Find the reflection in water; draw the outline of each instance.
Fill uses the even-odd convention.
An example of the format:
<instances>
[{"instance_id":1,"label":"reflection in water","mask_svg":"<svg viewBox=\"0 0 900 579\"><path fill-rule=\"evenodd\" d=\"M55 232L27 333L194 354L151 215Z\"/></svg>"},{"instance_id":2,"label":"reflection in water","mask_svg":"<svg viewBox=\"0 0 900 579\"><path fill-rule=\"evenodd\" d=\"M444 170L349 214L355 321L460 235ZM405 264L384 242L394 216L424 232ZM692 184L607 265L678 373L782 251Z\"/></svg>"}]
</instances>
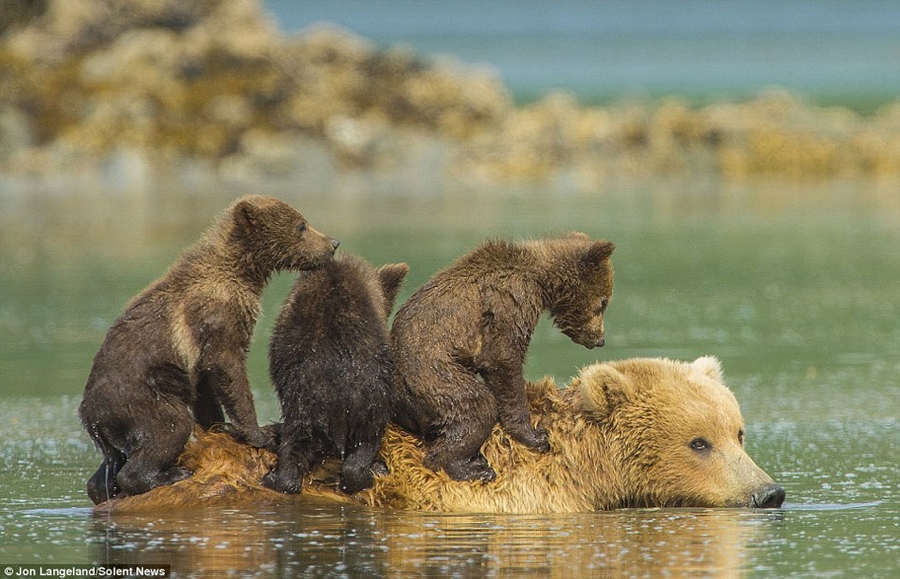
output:
<instances>
[{"instance_id":1,"label":"reflection in water","mask_svg":"<svg viewBox=\"0 0 900 579\"><path fill-rule=\"evenodd\" d=\"M867 509L877 507L885 501L872 501L874 502L840 504L836 503L808 504L787 504L783 506L784 510L801 511L840 511L852 509Z\"/></svg>"},{"instance_id":2,"label":"reflection in water","mask_svg":"<svg viewBox=\"0 0 900 579\"><path fill-rule=\"evenodd\" d=\"M174 570L204 576L227 570L266 574L288 571L295 576L341 575L356 576L504 576L525 574L546 577L582 577L597 574L656 577L668 573L726 577L743 576L749 564L747 548L783 517L783 513L739 510L634 510L566 516L425 515L306 503L290 507L293 512L198 511L164 519L142 516L97 517L90 529L91 560L116 563L136 562L170 564Z\"/></svg>"},{"instance_id":3,"label":"reflection in water","mask_svg":"<svg viewBox=\"0 0 900 579\"><path fill-rule=\"evenodd\" d=\"M74 415L77 404L54 398L5 399L0 407L0 460L11 467L0 470L0 561L70 563L143 561L170 564L184 576L222 576L214 570L227 568L255 576L442 576L567 575L567 569L585 576L832 576L891 577L897 568L900 466L895 462L899 428L896 421L811 422L779 421L753 425L753 447L787 490L792 501L777 511L679 509L667 510L633 510L561 516L430 515L310 502L284 507L249 510L194 510L157 516L93 516L83 485L94 468L96 455L82 435ZM820 391L810 389L792 395L816 399ZM848 452L848 440L857 452Z\"/></svg>"}]
</instances>

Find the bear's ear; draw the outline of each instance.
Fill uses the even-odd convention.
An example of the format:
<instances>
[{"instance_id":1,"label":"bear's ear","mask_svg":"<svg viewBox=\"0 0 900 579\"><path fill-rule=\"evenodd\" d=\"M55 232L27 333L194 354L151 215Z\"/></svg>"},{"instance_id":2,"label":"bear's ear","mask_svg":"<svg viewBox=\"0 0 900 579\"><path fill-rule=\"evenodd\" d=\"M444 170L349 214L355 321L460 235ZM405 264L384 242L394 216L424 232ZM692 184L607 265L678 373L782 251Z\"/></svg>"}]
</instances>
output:
<instances>
[{"instance_id":1,"label":"bear's ear","mask_svg":"<svg viewBox=\"0 0 900 579\"><path fill-rule=\"evenodd\" d=\"M405 277L409 270L407 263L400 263L398 264L387 264L382 266L377 269L377 273L385 298L388 314L392 311L398 292Z\"/></svg>"},{"instance_id":2,"label":"bear's ear","mask_svg":"<svg viewBox=\"0 0 900 579\"><path fill-rule=\"evenodd\" d=\"M256 224L259 217L258 207L250 201L246 199L242 199L235 205L232 213L235 224L240 230L248 232L253 229Z\"/></svg>"},{"instance_id":3,"label":"bear's ear","mask_svg":"<svg viewBox=\"0 0 900 579\"><path fill-rule=\"evenodd\" d=\"M599 420L604 420L617 408L629 400L634 387L632 381L629 377L610 365L601 363L596 363L582 369L573 386L578 388L581 395L582 409L587 415Z\"/></svg>"},{"instance_id":4,"label":"bear's ear","mask_svg":"<svg viewBox=\"0 0 900 579\"><path fill-rule=\"evenodd\" d=\"M582 263L590 270L595 269L610 257L615 247L613 242L602 240L598 240L591 244L585 253L582 258Z\"/></svg>"},{"instance_id":5,"label":"bear's ear","mask_svg":"<svg viewBox=\"0 0 900 579\"><path fill-rule=\"evenodd\" d=\"M724 379L720 361L714 356L702 356L704 357L697 358L691 365L703 374L717 381L722 382Z\"/></svg>"},{"instance_id":6,"label":"bear's ear","mask_svg":"<svg viewBox=\"0 0 900 579\"><path fill-rule=\"evenodd\" d=\"M585 241L590 241L591 239L588 235L582 232L579 232L575 231L577 232L572 232L567 235L571 239L579 239Z\"/></svg>"}]
</instances>

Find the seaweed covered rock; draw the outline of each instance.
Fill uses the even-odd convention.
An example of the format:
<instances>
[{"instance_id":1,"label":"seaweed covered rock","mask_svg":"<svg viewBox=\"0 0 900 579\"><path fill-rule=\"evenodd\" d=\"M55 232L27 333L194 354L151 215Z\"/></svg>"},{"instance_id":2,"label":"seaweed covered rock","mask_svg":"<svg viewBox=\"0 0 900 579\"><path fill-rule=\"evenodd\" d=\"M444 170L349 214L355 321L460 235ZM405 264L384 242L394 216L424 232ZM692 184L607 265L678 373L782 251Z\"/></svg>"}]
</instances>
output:
<instances>
[{"instance_id":1,"label":"seaweed covered rock","mask_svg":"<svg viewBox=\"0 0 900 579\"><path fill-rule=\"evenodd\" d=\"M190 2L130 0L48 0L44 10L23 14L0 40L0 107L25 113L40 148L62 141L81 152L100 157L122 146L145 150L161 160L185 154L217 160L242 151L245 135L250 131L292 135L311 134L358 160L376 149L356 146L361 139L351 133L360 127L413 126L459 138L477 132L511 106L505 87L489 72L462 73L456 65L432 63L406 51L380 49L344 31L319 25L296 38L284 37L253 0L197 0Z\"/></svg>"},{"instance_id":2,"label":"seaweed covered rock","mask_svg":"<svg viewBox=\"0 0 900 579\"><path fill-rule=\"evenodd\" d=\"M349 32L321 24L293 36L284 35L256 0L4 0L0 36L0 168L1 174L45 176L97 174L113 154L135 157L153 173L193 159L211 168L212 178L253 180L268 177L292 178L306 174L307 158L326 159L314 165L329 173L364 171L489 185L510 180L549 180L564 174L588 189L611 177L700 174L739 180L758 175L777 175L795 179L868 176L900 178L900 117L897 102L867 116L841 107L823 108L784 92L767 93L747 102L692 106L674 99L587 107L565 93L554 92L534 103L517 107L494 71L441 59L430 59L401 48L382 48ZM274 163L253 145L280 143L296 153L281 155Z\"/></svg>"}]
</instances>

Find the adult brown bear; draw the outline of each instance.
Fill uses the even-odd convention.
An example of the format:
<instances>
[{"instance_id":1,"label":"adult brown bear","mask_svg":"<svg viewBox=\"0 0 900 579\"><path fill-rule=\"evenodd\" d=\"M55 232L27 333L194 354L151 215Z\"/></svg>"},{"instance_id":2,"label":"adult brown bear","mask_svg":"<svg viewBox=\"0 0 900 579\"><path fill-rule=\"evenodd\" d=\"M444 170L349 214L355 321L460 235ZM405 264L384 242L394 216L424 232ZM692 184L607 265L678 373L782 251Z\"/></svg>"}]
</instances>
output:
<instances>
[{"instance_id":1,"label":"adult brown bear","mask_svg":"<svg viewBox=\"0 0 900 579\"><path fill-rule=\"evenodd\" d=\"M383 439L382 456L391 473L375 479L374 486L349 497L336 489L335 464L326 464L305 479L303 494L338 501L409 510L524 513L583 512L630 507L749 507L778 508L786 494L744 451L744 424L736 399L723 382L719 362L714 357L702 357L690 363L661 359L637 359L587 366L568 388L561 389L550 379L528 384L526 393L532 422L547 429L553 449L547 453L534 453L496 426L481 451L498 474L495 482L458 481L424 466L424 442L392 426ZM291 500L259 483L276 459L272 453L239 444L223 434L204 434L188 446L181 463L195 473L192 478L139 495L114 500L97 508L115 512L174 510L206 505L236 505Z\"/></svg>"}]
</instances>

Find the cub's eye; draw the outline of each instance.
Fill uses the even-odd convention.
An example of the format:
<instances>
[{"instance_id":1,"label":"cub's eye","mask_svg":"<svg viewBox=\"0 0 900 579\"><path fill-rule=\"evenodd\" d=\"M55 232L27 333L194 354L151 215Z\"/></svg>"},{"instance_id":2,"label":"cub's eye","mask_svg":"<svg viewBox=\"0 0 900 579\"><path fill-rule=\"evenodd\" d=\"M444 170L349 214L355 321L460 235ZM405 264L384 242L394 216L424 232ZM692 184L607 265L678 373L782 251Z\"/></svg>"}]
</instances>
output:
<instances>
[{"instance_id":1,"label":"cub's eye","mask_svg":"<svg viewBox=\"0 0 900 579\"><path fill-rule=\"evenodd\" d=\"M740 445L743 446L744 442L745 434L743 430L739 430L738 433L738 440Z\"/></svg>"},{"instance_id":2,"label":"cub's eye","mask_svg":"<svg viewBox=\"0 0 900 579\"><path fill-rule=\"evenodd\" d=\"M705 438L700 437L693 439L690 443L690 447L694 450L699 452L702 451L706 451L711 450L712 446Z\"/></svg>"},{"instance_id":3,"label":"cub's eye","mask_svg":"<svg viewBox=\"0 0 900 579\"><path fill-rule=\"evenodd\" d=\"M301 223L297 226L297 230L298 234L300 234L304 233L307 229L307 224L304 222L305 223Z\"/></svg>"}]
</instances>

